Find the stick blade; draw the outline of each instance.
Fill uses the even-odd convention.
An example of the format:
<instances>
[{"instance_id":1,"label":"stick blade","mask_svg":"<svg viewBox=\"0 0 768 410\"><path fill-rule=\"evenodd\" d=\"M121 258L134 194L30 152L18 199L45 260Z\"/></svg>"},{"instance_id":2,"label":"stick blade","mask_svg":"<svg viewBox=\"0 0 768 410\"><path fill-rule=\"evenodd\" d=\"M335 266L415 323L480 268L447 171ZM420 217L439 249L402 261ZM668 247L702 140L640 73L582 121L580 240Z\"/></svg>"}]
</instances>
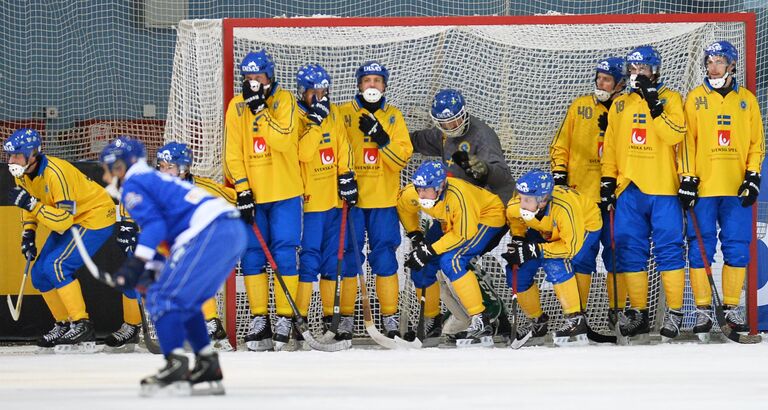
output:
<instances>
[{"instance_id":1,"label":"stick blade","mask_svg":"<svg viewBox=\"0 0 768 410\"><path fill-rule=\"evenodd\" d=\"M721 330L728 340L741 344L756 344L762 342L762 337L759 335L745 335L734 331L731 327L727 325L720 326Z\"/></svg>"},{"instance_id":2,"label":"stick blade","mask_svg":"<svg viewBox=\"0 0 768 410\"><path fill-rule=\"evenodd\" d=\"M11 318L12 316L13 321L18 321L20 316L20 305L18 310L16 306L15 307L12 300L11 295L7 295L7 302L9 307Z\"/></svg>"},{"instance_id":3,"label":"stick blade","mask_svg":"<svg viewBox=\"0 0 768 410\"><path fill-rule=\"evenodd\" d=\"M374 341L381 346L391 350L399 349L399 345L394 340L387 337L380 333L373 323L372 321L365 323L367 332Z\"/></svg>"}]
</instances>

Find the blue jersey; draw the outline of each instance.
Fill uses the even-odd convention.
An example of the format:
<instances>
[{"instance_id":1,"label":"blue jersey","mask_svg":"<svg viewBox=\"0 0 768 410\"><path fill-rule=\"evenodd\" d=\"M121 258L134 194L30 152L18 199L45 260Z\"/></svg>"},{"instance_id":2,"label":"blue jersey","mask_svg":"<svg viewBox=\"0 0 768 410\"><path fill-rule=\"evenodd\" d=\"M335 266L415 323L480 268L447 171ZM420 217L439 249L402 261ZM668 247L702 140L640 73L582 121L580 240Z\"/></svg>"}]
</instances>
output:
<instances>
[{"instance_id":1,"label":"blue jersey","mask_svg":"<svg viewBox=\"0 0 768 410\"><path fill-rule=\"evenodd\" d=\"M206 191L178 178L162 174L153 169L143 160L132 166L126 174L122 187L121 202L141 229L135 253L137 257L147 260L153 259L158 245L165 240L170 245L172 251L188 242L220 215L227 213L234 213L238 211L223 199L211 195Z\"/></svg>"}]
</instances>

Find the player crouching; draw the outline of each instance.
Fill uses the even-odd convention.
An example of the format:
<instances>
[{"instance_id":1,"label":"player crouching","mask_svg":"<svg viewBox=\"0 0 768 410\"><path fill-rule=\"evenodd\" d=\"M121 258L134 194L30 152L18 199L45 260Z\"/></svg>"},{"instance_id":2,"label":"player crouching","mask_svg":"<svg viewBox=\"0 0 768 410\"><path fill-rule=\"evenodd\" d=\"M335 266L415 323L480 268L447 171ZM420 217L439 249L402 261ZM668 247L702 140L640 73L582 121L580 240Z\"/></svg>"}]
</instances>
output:
<instances>
[{"instance_id":1,"label":"player crouching","mask_svg":"<svg viewBox=\"0 0 768 410\"><path fill-rule=\"evenodd\" d=\"M153 396L161 393L173 395L204 394L223 394L222 375L217 353L212 349L201 307L206 300L212 297L225 280L245 249L246 231L235 208L222 199L179 179L155 171L146 163L144 145L137 141L122 136L107 146L101 153L105 181L111 181L114 175L122 187L121 202L141 229L135 253L129 257L113 276L113 281L122 289L136 289L141 293L146 292L147 308L154 320L160 345L167 365L156 374L141 380L141 396ZM157 247L163 240L171 245L170 257L157 275L146 267L155 259ZM186 340L196 355L194 368L189 371L189 358L184 354L183 345ZM192 389L192 385L207 383L207 389Z\"/></svg>"}]
</instances>

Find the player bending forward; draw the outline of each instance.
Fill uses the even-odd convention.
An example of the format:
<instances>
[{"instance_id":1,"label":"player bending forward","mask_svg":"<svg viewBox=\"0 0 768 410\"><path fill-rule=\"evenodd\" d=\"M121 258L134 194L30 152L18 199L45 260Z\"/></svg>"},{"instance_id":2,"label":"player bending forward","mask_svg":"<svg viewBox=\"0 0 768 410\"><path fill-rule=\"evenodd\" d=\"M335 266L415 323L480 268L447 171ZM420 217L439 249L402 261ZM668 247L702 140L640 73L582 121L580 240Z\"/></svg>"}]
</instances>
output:
<instances>
[{"instance_id":1,"label":"player bending forward","mask_svg":"<svg viewBox=\"0 0 768 410\"><path fill-rule=\"evenodd\" d=\"M135 251L114 275L115 282L123 289L137 289L141 294L146 290L147 308L154 320L160 345L167 365L155 375L144 378L141 382L141 396L152 396L159 393L180 394L224 394L218 356L211 345L201 307L204 302L215 295L246 248L246 232L237 210L223 199L212 196L205 191L179 179L157 172L146 163L144 146L138 141L122 137L105 147L100 157L104 170L104 181L111 181L114 175L122 186L121 201L141 230ZM157 247L164 240L171 246L169 258L159 273L147 269L155 257ZM195 365L191 372L183 347L186 340L195 354ZM201 383L209 383L208 388L192 390L192 386Z\"/></svg>"}]
</instances>

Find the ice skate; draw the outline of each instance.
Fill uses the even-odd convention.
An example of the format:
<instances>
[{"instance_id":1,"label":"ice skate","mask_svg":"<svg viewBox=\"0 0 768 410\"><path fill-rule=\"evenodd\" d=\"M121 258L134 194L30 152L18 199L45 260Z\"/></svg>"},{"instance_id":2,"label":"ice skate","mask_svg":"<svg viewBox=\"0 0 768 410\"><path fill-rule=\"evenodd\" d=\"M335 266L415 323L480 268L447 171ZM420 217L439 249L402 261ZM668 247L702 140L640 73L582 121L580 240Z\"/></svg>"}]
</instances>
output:
<instances>
[{"instance_id":1,"label":"ice skate","mask_svg":"<svg viewBox=\"0 0 768 410\"><path fill-rule=\"evenodd\" d=\"M258 352L272 350L273 346L271 325L269 321L269 316L263 315L253 316L248 333L244 338L248 350Z\"/></svg>"},{"instance_id":2,"label":"ice skate","mask_svg":"<svg viewBox=\"0 0 768 410\"><path fill-rule=\"evenodd\" d=\"M226 332L220 319L218 318L214 318L206 322L209 337L212 344L212 348L216 351L230 351L234 350L229 341Z\"/></svg>"},{"instance_id":3,"label":"ice skate","mask_svg":"<svg viewBox=\"0 0 768 410\"><path fill-rule=\"evenodd\" d=\"M196 357L195 365L189 376L189 381L192 386L192 395L225 395L225 390L222 381L223 377L219 361L217 352L212 352L208 354L198 354Z\"/></svg>"},{"instance_id":4,"label":"ice skate","mask_svg":"<svg viewBox=\"0 0 768 410\"><path fill-rule=\"evenodd\" d=\"M139 341L140 329L140 325L132 325L124 322L119 329L106 337L105 342L104 352L109 353L127 353L134 352Z\"/></svg>"},{"instance_id":5,"label":"ice skate","mask_svg":"<svg viewBox=\"0 0 768 410\"><path fill-rule=\"evenodd\" d=\"M171 353L166 358L166 366L160 370L157 374L142 379L140 383L140 396L144 397L165 396L189 396L191 393L191 387L189 379L189 359L182 354L176 353Z\"/></svg>"},{"instance_id":6,"label":"ice skate","mask_svg":"<svg viewBox=\"0 0 768 410\"><path fill-rule=\"evenodd\" d=\"M353 336L353 328L354 320L353 316L345 316L340 317L339 327L338 325L337 333L334 339L338 341L345 340L352 340Z\"/></svg>"},{"instance_id":7,"label":"ice skate","mask_svg":"<svg viewBox=\"0 0 768 410\"><path fill-rule=\"evenodd\" d=\"M519 330L514 341L512 341L510 347L516 349L525 346L539 346L544 344L548 333L548 325L549 317L546 313L542 313L538 318L531 320L530 327L527 333L521 333Z\"/></svg>"},{"instance_id":8,"label":"ice skate","mask_svg":"<svg viewBox=\"0 0 768 410\"><path fill-rule=\"evenodd\" d=\"M278 316L275 327L275 332L272 338L274 345L274 350L279 351L283 350L288 343L290 339L290 335L292 330L292 323L291 318L282 316Z\"/></svg>"},{"instance_id":9,"label":"ice skate","mask_svg":"<svg viewBox=\"0 0 768 410\"><path fill-rule=\"evenodd\" d=\"M46 354L49 353L54 353L54 348L58 342L61 337L69 330L69 322L56 322L51 330L47 333L42 336L37 342L38 350L37 352Z\"/></svg>"},{"instance_id":10,"label":"ice skate","mask_svg":"<svg viewBox=\"0 0 768 410\"><path fill-rule=\"evenodd\" d=\"M626 323L620 326L621 335L627 338L628 343L634 345L651 343L649 335L650 330L648 309L639 310L637 309L629 309L625 311L626 319Z\"/></svg>"},{"instance_id":11,"label":"ice skate","mask_svg":"<svg viewBox=\"0 0 768 410\"><path fill-rule=\"evenodd\" d=\"M747 324L744 316L741 310L738 306L730 305L723 305L723 308L725 316L726 324L737 333L745 333L749 332L749 328Z\"/></svg>"},{"instance_id":12,"label":"ice skate","mask_svg":"<svg viewBox=\"0 0 768 410\"><path fill-rule=\"evenodd\" d=\"M710 334L713 324L713 313L711 307L707 306L699 306L696 311L696 322L693 328L693 332L702 343L709 343L711 338Z\"/></svg>"},{"instance_id":13,"label":"ice skate","mask_svg":"<svg viewBox=\"0 0 768 410\"><path fill-rule=\"evenodd\" d=\"M587 335L587 325L585 316L581 313L574 313L565 316L565 322L562 327L553 333L553 340L555 345L560 347L579 346L590 344Z\"/></svg>"},{"instance_id":14,"label":"ice skate","mask_svg":"<svg viewBox=\"0 0 768 410\"><path fill-rule=\"evenodd\" d=\"M442 315L439 315L433 318L424 318L424 326L425 338L422 342L421 347L435 347L439 345L442 340ZM410 342L415 340L417 336L414 328L405 333L403 339Z\"/></svg>"},{"instance_id":15,"label":"ice skate","mask_svg":"<svg viewBox=\"0 0 768 410\"><path fill-rule=\"evenodd\" d=\"M96 353L95 332L92 323L87 319L82 319L70 324L69 330L57 341L54 351L58 354Z\"/></svg>"},{"instance_id":16,"label":"ice skate","mask_svg":"<svg viewBox=\"0 0 768 410\"><path fill-rule=\"evenodd\" d=\"M393 340L395 336L400 336L399 327L399 315L397 314L382 316L381 320L384 331L385 336Z\"/></svg>"},{"instance_id":17,"label":"ice skate","mask_svg":"<svg viewBox=\"0 0 768 410\"><path fill-rule=\"evenodd\" d=\"M679 335L679 331L682 321L683 317L683 313L680 311L671 309L667 309L664 320L662 328L660 330L661 339L662 343L666 343L675 338Z\"/></svg>"},{"instance_id":18,"label":"ice skate","mask_svg":"<svg viewBox=\"0 0 768 410\"><path fill-rule=\"evenodd\" d=\"M481 313L471 316L469 326L465 331L461 332L456 335L456 344L457 348L476 347L493 347L493 342L492 331L488 315Z\"/></svg>"}]
</instances>

